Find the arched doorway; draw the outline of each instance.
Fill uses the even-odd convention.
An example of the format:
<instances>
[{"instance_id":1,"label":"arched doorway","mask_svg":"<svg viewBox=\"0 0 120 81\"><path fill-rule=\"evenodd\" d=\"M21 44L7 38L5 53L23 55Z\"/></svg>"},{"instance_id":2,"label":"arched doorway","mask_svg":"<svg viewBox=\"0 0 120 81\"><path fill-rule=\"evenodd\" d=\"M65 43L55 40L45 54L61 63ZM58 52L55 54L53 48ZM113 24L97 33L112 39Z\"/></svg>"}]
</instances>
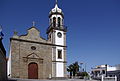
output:
<instances>
[{"instance_id":1,"label":"arched doorway","mask_svg":"<svg viewBox=\"0 0 120 81\"><path fill-rule=\"evenodd\" d=\"M38 79L38 67L37 63L30 63L28 66L28 78L31 79Z\"/></svg>"}]
</instances>

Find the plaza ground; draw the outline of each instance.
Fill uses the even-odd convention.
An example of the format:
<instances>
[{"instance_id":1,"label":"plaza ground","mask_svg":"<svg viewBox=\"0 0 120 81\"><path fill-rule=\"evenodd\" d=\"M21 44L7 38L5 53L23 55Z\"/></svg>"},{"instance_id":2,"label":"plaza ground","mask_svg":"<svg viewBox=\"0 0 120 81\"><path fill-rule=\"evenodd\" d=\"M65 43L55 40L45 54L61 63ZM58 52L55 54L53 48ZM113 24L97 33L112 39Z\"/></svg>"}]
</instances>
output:
<instances>
[{"instance_id":1,"label":"plaza ground","mask_svg":"<svg viewBox=\"0 0 120 81\"><path fill-rule=\"evenodd\" d=\"M86 81L83 79L72 79L60 80L44 80L32 79L10 79L10 81ZM88 81L99 81L97 80L85 80Z\"/></svg>"}]
</instances>

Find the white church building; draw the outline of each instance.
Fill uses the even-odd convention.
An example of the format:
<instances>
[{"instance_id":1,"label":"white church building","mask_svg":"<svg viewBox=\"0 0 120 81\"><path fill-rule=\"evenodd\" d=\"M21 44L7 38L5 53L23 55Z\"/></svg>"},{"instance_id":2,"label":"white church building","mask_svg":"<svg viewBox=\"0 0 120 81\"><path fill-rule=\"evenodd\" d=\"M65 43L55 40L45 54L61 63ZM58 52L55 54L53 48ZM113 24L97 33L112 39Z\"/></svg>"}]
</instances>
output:
<instances>
[{"instance_id":1,"label":"white church building","mask_svg":"<svg viewBox=\"0 0 120 81\"><path fill-rule=\"evenodd\" d=\"M55 7L50 11L49 16L49 27L48 27L46 32L47 34L47 39L44 39L44 38L40 36L40 31L36 28L34 24L33 25L32 27L28 28L27 33L27 34L22 35L18 35L15 31L13 37L10 38L10 51L8 63L8 73L9 77L13 78L17 78L34 79L42 79L55 78L53 79L62 78L66 78L66 57L66 47L67 49L66 42L66 35L67 29L64 24L64 15L62 11L58 6L57 2L56 1Z\"/></svg>"}]
</instances>

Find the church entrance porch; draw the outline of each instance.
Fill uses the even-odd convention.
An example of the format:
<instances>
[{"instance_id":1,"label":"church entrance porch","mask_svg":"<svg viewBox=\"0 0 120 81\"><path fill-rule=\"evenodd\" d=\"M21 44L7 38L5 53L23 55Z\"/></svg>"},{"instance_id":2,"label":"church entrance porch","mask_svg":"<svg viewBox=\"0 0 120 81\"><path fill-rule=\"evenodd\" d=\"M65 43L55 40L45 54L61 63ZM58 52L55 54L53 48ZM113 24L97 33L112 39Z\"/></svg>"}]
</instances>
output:
<instances>
[{"instance_id":1,"label":"church entrance porch","mask_svg":"<svg viewBox=\"0 0 120 81\"><path fill-rule=\"evenodd\" d=\"M28 66L28 79L38 79L38 67L37 63L30 63Z\"/></svg>"}]
</instances>

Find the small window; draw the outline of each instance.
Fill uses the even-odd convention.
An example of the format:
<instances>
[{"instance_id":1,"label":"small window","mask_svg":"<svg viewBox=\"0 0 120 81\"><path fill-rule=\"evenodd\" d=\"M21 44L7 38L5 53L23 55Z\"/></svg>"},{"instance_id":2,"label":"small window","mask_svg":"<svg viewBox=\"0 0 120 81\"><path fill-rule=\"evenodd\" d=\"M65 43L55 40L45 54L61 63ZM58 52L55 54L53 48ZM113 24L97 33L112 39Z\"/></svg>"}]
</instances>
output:
<instances>
[{"instance_id":1,"label":"small window","mask_svg":"<svg viewBox=\"0 0 120 81\"><path fill-rule=\"evenodd\" d=\"M109 75L109 77L112 77L112 75Z\"/></svg>"},{"instance_id":2,"label":"small window","mask_svg":"<svg viewBox=\"0 0 120 81\"><path fill-rule=\"evenodd\" d=\"M58 26L59 28L61 24L60 20L61 21L60 17L58 17Z\"/></svg>"},{"instance_id":3,"label":"small window","mask_svg":"<svg viewBox=\"0 0 120 81\"><path fill-rule=\"evenodd\" d=\"M62 50L58 50L58 59L62 59Z\"/></svg>"},{"instance_id":4,"label":"small window","mask_svg":"<svg viewBox=\"0 0 120 81\"><path fill-rule=\"evenodd\" d=\"M102 73L105 74L105 70L102 70Z\"/></svg>"},{"instance_id":5,"label":"small window","mask_svg":"<svg viewBox=\"0 0 120 81\"><path fill-rule=\"evenodd\" d=\"M53 26L56 27L56 18L54 16L53 21Z\"/></svg>"},{"instance_id":6,"label":"small window","mask_svg":"<svg viewBox=\"0 0 120 81\"><path fill-rule=\"evenodd\" d=\"M34 46L31 47L32 50L36 50L36 47Z\"/></svg>"}]
</instances>

